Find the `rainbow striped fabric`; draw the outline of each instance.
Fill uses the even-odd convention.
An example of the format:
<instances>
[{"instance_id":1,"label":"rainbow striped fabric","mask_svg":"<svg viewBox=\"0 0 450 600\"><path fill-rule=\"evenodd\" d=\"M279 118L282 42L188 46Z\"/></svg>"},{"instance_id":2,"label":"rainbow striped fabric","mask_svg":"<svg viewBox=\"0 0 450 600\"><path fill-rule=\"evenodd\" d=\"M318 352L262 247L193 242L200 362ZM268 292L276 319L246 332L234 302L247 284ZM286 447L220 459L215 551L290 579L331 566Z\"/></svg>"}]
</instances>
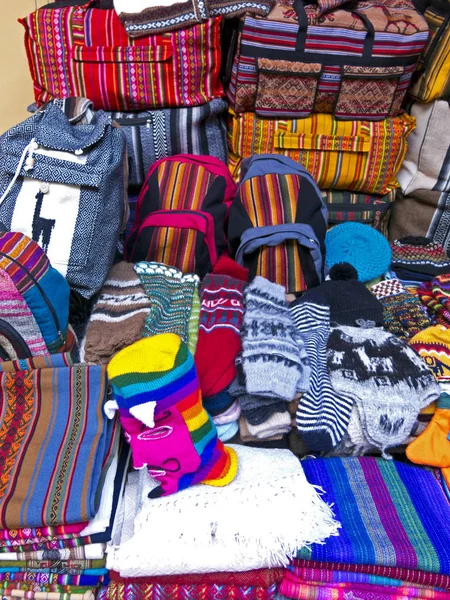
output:
<instances>
[{"instance_id":1,"label":"rainbow striped fabric","mask_svg":"<svg viewBox=\"0 0 450 600\"><path fill-rule=\"evenodd\" d=\"M44 366L28 370L20 370L22 361L2 365L0 378L0 527L9 529L60 525L89 521L98 509L98 489L102 476L112 460L114 423L103 415L103 406L106 395L106 372L104 367L81 365L71 367L61 366L66 360L55 355L56 366ZM43 365L47 358L37 357L34 362Z\"/></svg>"},{"instance_id":2,"label":"rainbow striped fabric","mask_svg":"<svg viewBox=\"0 0 450 600\"><path fill-rule=\"evenodd\" d=\"M328 538L323 545L313 544L311 549L305 548L298 552L298 558L334 563L377 565L406 568L450 575L450 530L446 525L450 520L450 506L438 482L428 470L403 463L369 457L353 458L310 459L301 462L308 482L325 489L324 500L333 506L336 518L342 525L339 536Z\"/></svg>"},{"instance_id":3,"label":"rainbow striped fabric","mask_svg":"<svg viewBox=\"0 0 450 600\"><path fill-rule=\"evenodd\" d=\"M219 78L220 60L220 27L221 17L184 29L162 35L145 36L136 40L129 38L115 11L89 8L87 3L81 6L73 6L40 8L19 22L25 27L25 46L34 86L35 100L39 106L52 99L74 96L89 98L97 109L124 111L200 105L224 94Z\"/></svg>"},{"instance_id":4,"label":"rainbow striped fabric","mask_svg":"<svg viewBox=\"0 0 450 600\"><path fill-rule=\"evenodd\" d=\"M329 114L316 114L303 119L261 119L254 113L249 112L237 115L231 108L229 114L228 140L230 153L229 166L234 178L239 179L241 160L255 154L283 154L302 164L314 177L319 187L323 189L334 188L370 194L385 194L399 186L396 175L401 165L407 149L406 139L415 127L415 119L406 114L376 122L366 121L339 121Z\"/></svg>"}]
</instances>

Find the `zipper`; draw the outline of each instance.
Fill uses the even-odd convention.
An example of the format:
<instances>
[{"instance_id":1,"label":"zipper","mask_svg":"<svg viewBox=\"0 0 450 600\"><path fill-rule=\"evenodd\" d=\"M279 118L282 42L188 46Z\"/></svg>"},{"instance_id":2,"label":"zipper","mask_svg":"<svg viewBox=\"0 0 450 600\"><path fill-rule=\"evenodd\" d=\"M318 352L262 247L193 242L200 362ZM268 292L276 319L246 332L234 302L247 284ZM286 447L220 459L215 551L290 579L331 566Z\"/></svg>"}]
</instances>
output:
<instances>
[{"instance_id":1,"label":"zipper","mask_svg":"<svg viewBox=\"0 0 450 600\"><path fill-rule=\"evenodd\" d=\"M27 344L21 335L5 320L0 318L0 332L5 332L5 337L12 342L12 344L15 350L18 351L18 358L21 359L28 358L32 358L31 352ZM12 358L10 356L10 361Z\"/></svg>"},{"instance_id":2,"label":"zipper","mask_svg":"<svg viewBox=\"0 0 450 600\"><path fill-rule=\"evenodd\" d=\"M135 126L146 125L147 130L151 128L152 122L152 117L151 114L148 118L112 118L112 120L121 126Z\"/></svg>"},{"instance_id":3,"label":"zipper","mask_svg":"<svg viewBox=\"0 0 450 600\"><path fill-rule=\"evenodd\" d=\"M57 331L57 334L62 346L65 342L64 337L62 333L57 315L51 303L39 283L24 265L11 256L1 251L0 250L0 255L10 260L19 266L22 270L26 272L28 276L33 282L36 286L39 291L49 310L53 319L55 327Z\"/></svg>"}]
</instances>

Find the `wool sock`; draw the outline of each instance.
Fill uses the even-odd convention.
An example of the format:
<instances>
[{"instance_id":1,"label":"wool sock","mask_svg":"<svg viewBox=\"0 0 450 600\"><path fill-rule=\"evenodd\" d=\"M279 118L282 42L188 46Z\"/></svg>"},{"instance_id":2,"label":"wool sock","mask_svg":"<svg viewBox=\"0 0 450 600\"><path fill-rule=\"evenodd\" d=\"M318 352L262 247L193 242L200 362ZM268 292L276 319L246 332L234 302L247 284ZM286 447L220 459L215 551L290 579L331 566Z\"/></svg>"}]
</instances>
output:
<instances>
[{"instance_id":1,"label":"wool sock","mask_svg":"<svg viewBox=\"0 0 450 600\"><path fill-rule=\"evenodd\" d=\"M371 290L374 295L383 304L383 314L384 328L401 339L406 341L424 329L430 326L431 323L422 310L418 298L409 293L397 279L383 281L373 286Z\"/></svg>"},{"instance_id":2,"label":"wool sock","mask_svg":"<svg viewBox=\"0 0 450 600\"><path fill-rule=\"evenodd\" d=\"M229 258L222 256L215 266L212 274L206 275L202 283L200 295L201 299L200 322L197 347L195 357L195 362L203 395L209 397L223 390L229 385L236 375L235 360L241 348L240 332L243 315L243 293L248 277L248 270L239 265Z\"/></svg>"},{"instance_id":3,"label":"wool sock","mask_svg":"<svg viewBox=\"0 0 450 600\"><path fill-rule=\"evenodd\" d=\"M304 392L309 388L310 368L308 356L302 339L295 328L287 303L285 288L269 281L263 277L257 276L244 292L245 309L242 332L242 353L237 362L238 370L242 368L247 394L275 398L289 402L294 398L297 392Z\"/></svg>"},{"instance_id":4,"label":"wool sock","mask_svg":"<svg viewBox=\"0 0 450 600\"><path fill-rule=\"evenodd\" d=\"M82 362L107 363L116 352L140 339L142 335L146 318L150 311L150 302L131 263L121 262L111 268L90 317L80 351L80 358Z\"/></svg>"},{"instance_id":5,"label":"wool sock","mask_svg":"<svg viewBox=\"0 0 450 600\"><path fill-rule=\"evenodd\" d=\"M199 326L200 306L200 300L199 295L197 289L195 289L193 294L191 311L190 312L188 327L188 346L189 350L194 357L198 341Z\"/></svg>"},{"instance_id":6,"label":"wool sock","mask_svg":"<svg viewBox=\"0 0 450 600\"><path fill-rule=\"evenodd\" d=\"M49 352L35 318L28 305L18 290L14 282L6 271L0 270L0 296L1 318L9 324L25 341L32 356L48 356ZM9 341L4 349L12 353L9 358L12 360L16 358L25 358L25 356L17 356Z\"/></svg>"},{"instance_id":7,"label":"wool sock","mask_svg":"<svg viewBox=\"0 0 450 600\"><path fill-rule=\"evenodd\" d=\"M278 412L273 414L264 422L258 425L251 425L247 420L247 427L250 434L258 439L265 439L272 438L279 435L283 435L290 432L291 428L291 419L287 409L283 412Z\"/></svg>"},{"instance_id":8,"label":"wool sock","mask_svg":"<svg viewBox=\"0 0 450 600\"><path fill-rule=\"evenodd\" d=\"M450 467L450 441L448 438L450 431L450 395L446 393L441 393L434 416L423 433L407 447L406 454L409 460L417 464L446 468Z\"/></svg>"},{"instance_id":9,"label":"wool sock","mask_svg":"<svg viewBox=\"0 0 450 600\"><path fill-rule=\"evenodd\" d=\"M380 327L364 328L341 326L332 328L328 341L327 362L333 386L339 393L344 393L356 401L365 438L377 448L381 450L383 456L387 459L386 449L404 443L408 438L415 425L420 410L439 397L439 387L432 374L415 351L396 337L386 332Z\"/></svg>"},{"instance_id":10,"label":"wool sock","mask_svg":"<svg viewBox=\"0 0 450 600\"><path fill-rule=\"evenodd\" d=\"M438 325L429 327L415 335L408 343L421 357L435 377L437 381L446 381L450 376L450 330L441 325Z\"/></svg>"},{"instance_id":11,"label":"wool sock","mask_svg":"<svg viewBox=\"0 0 450 600\"><path fill-rule=\"evenodd\" d=\"M310 388L300 399L296 417L297 429L311 451L320 452L327 452L337 445L341 440L347 428L354 400L351 396L337 392L332 385L327 365L327 345L330 332L330 307L304 302L300 299L291 305L291 313L297 330L304 340L311 368Z\"/></svg>"},{"instance_id":12,"label":"wool sock","mask_svg":"<svg viewBox=\"0 0 450 600\"><path fill-rule=\"evenodd\" d=\"M164 333L174 333L180 336L186 344L189 338L189 321L193 303L193 295L197 288L199 280L198 276L194 274L183 275L178 269L154 262L139 262L134 267L149 298L151 303L150 313L146 318L143 336L147 337Z\"/></svg>"},{"instance_id":13,"label":"wool sock","mask_svg":"<svg viewBox=\"0 0 450 600\"><path fill-rule=\"evenodd\" d=\"M108 375L111 382L126 437L132 449L133 465L136 469L147 468L151 476L161 483L154 495L167 495L199 483L222 486L233 480L237 471L237 459L234 450L225 447L218 438L215 426L204 409L193 359L186 344L176 334L161 334L140 340L116 354L108 365Z\"/></svg>"}]
</instances>

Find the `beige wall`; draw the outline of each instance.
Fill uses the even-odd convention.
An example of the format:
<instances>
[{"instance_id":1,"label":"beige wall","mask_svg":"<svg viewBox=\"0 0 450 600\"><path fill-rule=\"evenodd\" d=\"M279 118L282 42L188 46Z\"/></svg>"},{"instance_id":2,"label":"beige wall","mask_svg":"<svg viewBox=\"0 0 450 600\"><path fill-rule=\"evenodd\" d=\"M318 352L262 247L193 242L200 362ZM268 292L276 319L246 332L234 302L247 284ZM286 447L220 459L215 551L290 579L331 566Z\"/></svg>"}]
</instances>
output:
<instances>
[{"instance_id":1,"label":"beige wall","mask_svg":"<svg viewBox=\"0 0 450 600\"><path fill-rule=\"evenodd\" d=\"M26 107L33 102L33 91L24 48L24 29L16 20L25 16L40 6L47 4L49 0L1 0L0 39L0 81L1 85L0 100L0 133L27 117Z\"/></svg>"}]
</instances>

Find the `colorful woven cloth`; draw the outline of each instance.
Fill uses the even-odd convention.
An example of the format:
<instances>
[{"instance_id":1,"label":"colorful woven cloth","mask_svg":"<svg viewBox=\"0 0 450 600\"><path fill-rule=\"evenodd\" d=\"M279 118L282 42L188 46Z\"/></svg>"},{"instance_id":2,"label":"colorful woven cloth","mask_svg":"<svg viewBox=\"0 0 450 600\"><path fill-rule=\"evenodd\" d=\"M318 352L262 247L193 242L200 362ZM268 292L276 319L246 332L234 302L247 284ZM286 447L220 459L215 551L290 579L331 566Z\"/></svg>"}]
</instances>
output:
<instances>
[{"instance_id":1,"label":"colorful woven cloth","mask_svg":"<svg viewBox=\"0 0 450 600\"><path fill-rule=\"evenodd\" d=\"M109 467L113 448L112 437L116 429L114 421L109 421L103 414L103 405L106 398L106 373L104 368L79 365L72 367L48 367L25 371L18 370L11 364L3 368L14 372L0 372L0 401L2 408L0 419L0 524L1 528L40 527L85 522L94 517L98 507L97 493L104 471Z\"/></svg>"},{"instance_id":2,"label":"colorful woven cloth","mask_svg":"<svg viewBox=\"0 0 450 600\"><path fill-rule=\"evenodd\" d=\"M449 308L450 294L450 274L436 276L431 282L425 282L417 289L417 293L421 302L426 308L430 316L435 323L450 327L450 312Z\"/></svg>"},{"instance_id":3,"label":"colorful woven cloth","mask_svg":"<svg viewBox=\"0 0 450 600\"><path fill-rule=\"evenodd\" d=\"M450 593L432 588L422 588L409 584L397 585L394 579L390 586L387 582L371 583L364 581L325 583L313 581L305 581L287 572L279 588L281 594L295 600L405 600L409 598L417 598L441 600L450 600Z\"/></svg>"},{"instance_id":4,"label":"colorful woven cloth","mask_svg":"<svg viewBox=\"0 0 450 600\"><path fill-rule=\"evenodd\" d=\"M297 557L321 561L377 565L416 569L450 575L450 530L441 524L450 522L450 506L439 484L430 471L403 463L368 457L355 458L336 458L305 460L302 464L307 478L311 484L319 486L325 490L324 500L333 506L336 518L342 523L342 529L338 537L329 537L324 544L313 544L310 550L306 548L299 551Z\"/></svg>"},{"instance_id":5,"label":"colorful woven cloth","mask_svg":"<svg viewBox=\"0 0 450 600\"><path fill-rule=\"evenodd\" d=\"M324 562L311 560L293 559L291 566L295 571L305 569L309 571L314 570L316 580L320 581L327 576L323 574L332 571L339 571L347 573L360 573L380 576L386 578L402 580L409 583L418 584L427 587L436 587L450 590L450 576L441 574L396 567L387 567L379 565L348 564L332 562Z\"/></svg>"},{"instance_id":6,"label":"colorful woven cloth","mask_svg":"<svg viewBox=\"0 0 450 600\"><path fill-rule=\"evenodd\" d=\"M137 582L132 584L124 584L112 581L106 589L102 589L96 599L101 600L274 600L276 591L276 583L267 588L260 587L213 584L176 585L166 584L141 584Z\"/></svg>"},{"instance_id":7,"label":"colorful woven cloth","mask_svg":"<svg viewBox=\"0 0 450 600\"><path fill-rule=\"evenodd\" d=\"M151 577L139 577L139 583L148 585L152 584L191 585L195 585L199 584L206 585L222 585L242 587L270 587L272 584L281 582L284 570L280 568L272 569L257 569L249 571L239 572L227 572L209 573L159 576ZM134 583L136 579L121 578L119 573L111 571L110 576L111 581L119 582L123 584L129 584Z\"/></svg>"}]
</instances>

